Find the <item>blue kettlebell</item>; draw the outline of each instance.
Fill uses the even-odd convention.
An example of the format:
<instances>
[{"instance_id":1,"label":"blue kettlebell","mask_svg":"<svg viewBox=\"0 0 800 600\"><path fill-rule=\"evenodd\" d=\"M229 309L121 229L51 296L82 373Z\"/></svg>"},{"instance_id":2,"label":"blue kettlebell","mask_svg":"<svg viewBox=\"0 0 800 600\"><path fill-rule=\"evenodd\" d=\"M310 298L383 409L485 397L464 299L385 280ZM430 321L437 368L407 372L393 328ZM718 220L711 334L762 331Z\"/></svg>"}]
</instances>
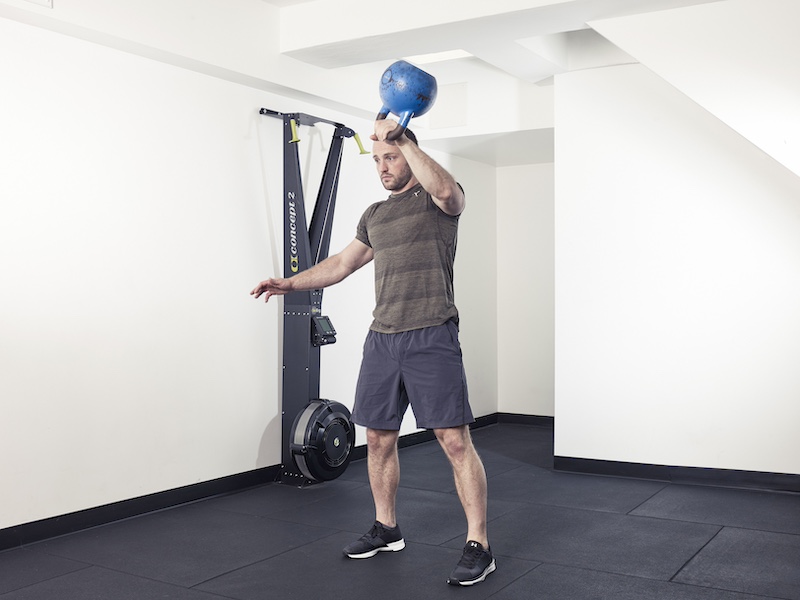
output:
<instances>
[{"instance_id":1,"label":"blue kettlebell","mask_svg":"<svg viewBox=\"0 0 800 600\"><path fill-rule=\"evenodd\" d=\"M390 112L399 117L399 125L386 137L390 140L395 140L403 134L412 117L423 115L432 107L437 95L437 85L436 80L433 76L403 60L399 60L391 65L384 71L380 84L380 97L383 104L375 120L381 120L386 118Z\"/></svg>"}]
</instances>

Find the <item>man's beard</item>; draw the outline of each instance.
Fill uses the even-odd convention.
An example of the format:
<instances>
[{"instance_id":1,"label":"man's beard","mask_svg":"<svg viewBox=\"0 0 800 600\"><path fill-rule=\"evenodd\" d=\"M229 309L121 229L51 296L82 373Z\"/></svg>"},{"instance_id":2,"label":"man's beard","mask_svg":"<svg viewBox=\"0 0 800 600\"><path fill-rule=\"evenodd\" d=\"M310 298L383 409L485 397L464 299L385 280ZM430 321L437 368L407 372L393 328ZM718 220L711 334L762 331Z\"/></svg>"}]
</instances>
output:
<instances>
[{"instance_id":1,"label":"man's beard","mask_svg":"<svg viewBox=\"0 0 800 600\"><path fill-rule=\"evenodd\" d=\"M413 175L410 168L406 165L404 169L396 176L393 176L391 179L385 180L382 177L381 181L387 191L394 191L402 189L408 184Z\"/></svg>"}]
</instances>

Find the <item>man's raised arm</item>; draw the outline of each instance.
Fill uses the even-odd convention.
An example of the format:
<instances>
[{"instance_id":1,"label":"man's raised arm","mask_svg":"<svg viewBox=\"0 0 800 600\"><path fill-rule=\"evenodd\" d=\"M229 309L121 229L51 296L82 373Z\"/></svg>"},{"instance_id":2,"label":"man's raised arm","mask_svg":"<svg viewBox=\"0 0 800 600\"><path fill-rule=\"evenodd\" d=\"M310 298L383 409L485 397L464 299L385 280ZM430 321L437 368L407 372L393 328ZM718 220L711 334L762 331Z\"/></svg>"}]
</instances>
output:
<instances>
[{"instance_id":1,"label":"man's raised arm","mask_svg":"<svg viewBox=\"0 0 800 600\"><path fill-rule=\"evenodd\" d=\"M419 148L419 146L402 134L395 142L387 141L387 136L397 125L396 121L389 119L375 121L375 133L370 137L374 140L396 145L406 160L413 174L425 190L431 194L435 203L446 213L453 216L459 215L464 210L465 204L464 193L450 173Z\"/></svg>"}]
</instances>

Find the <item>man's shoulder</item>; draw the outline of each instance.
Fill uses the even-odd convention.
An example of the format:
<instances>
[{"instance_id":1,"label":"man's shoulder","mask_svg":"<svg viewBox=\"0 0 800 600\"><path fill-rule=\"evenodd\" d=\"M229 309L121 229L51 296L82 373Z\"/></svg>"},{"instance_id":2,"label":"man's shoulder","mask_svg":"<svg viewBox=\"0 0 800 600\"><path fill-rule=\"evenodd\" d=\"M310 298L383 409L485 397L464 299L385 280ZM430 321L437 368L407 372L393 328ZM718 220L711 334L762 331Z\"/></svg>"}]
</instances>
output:
<instances>
[{"instance_id":1,"label":"man's shoulder","mask_svg":"<svg viewBox=\"0 0 800 600\"><path fill-rule=\"evenodd\" d=\"M379 210L382 205L385 205L386 200L382 200L373 203L368 206L363 213L362 219L368 218L373 215Z\"/></svg>"}]
</instances>

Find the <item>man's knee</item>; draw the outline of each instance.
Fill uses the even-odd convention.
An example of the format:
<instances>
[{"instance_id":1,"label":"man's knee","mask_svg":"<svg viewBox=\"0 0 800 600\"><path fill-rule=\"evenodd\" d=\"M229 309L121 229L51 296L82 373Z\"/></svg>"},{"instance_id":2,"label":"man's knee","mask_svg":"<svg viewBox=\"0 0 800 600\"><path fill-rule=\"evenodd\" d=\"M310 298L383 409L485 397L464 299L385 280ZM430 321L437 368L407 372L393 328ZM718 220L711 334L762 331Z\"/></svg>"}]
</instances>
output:
<instances>
[{"instance_id":1,"label":"man's knee","mask_svg":"<svg viewBox=\"0 0 800 600\"><path fill-rule=\"evenodd\" d=\"M399 435L399 431L383 430L379 430L367 428L366 432L368 452L385 455L394 452L396 448Z\"/></svg>"},{"instance_id":2,"label":"man's knee","mask_svg":"<svg viewBox=\"0 0 800 600\"><path fill-rule=\"evenodd\" d=\"M470 435L468 426L464 426L451 428L435 429L434 432L440 444L445 452L452 462L460 461L471 452L472 447Z\"/></svg>"}]
</instances>

